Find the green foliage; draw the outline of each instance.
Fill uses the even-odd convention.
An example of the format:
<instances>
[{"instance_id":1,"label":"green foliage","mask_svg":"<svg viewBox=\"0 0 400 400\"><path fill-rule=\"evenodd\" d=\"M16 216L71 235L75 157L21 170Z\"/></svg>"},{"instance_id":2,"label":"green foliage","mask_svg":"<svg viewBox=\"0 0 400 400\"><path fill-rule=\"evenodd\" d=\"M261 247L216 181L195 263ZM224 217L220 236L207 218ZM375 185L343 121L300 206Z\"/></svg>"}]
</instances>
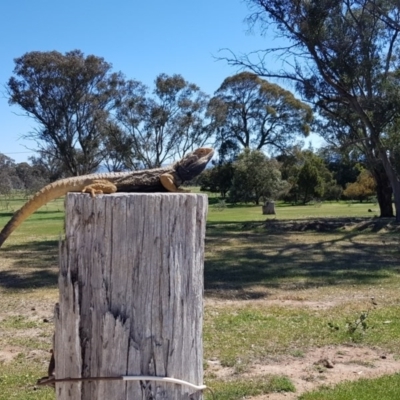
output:
<instances>
[{"instance_id":1,"label":"green foliage","mask_svg":"<svg viewBox=\"0 0 400 400\"><path fill-rule=\"evenodd\" d=\"M347 325L347 330L349 334L354 335L354 333L360 330L364 333L365 333L368 327L366 320L367 320L369 312L362 312L359 316L355 321L348 320Z\"/></svg>"},{"instance_id":2,"label":"green foliage","mask_svg":"<svg viewBox=\"0 0 400 400\"><path fill-rule=\"evenodd\" d=\"M286 182L282 181L278 163L274 160L268 158L265 154L258 150L251 150L246 148L243 153L241 153L233 164L233 176L232 185L229 192L230 200L235 203L240 201L247 202L253 202L258 205L261 199L273 199L281 192L287 188Z\"/></svg>"},{"instance_id":3,"label":"green foliage","mask_svg":"<svg viewBox=\"0 0 400 400\"><path fill-rule=\"evenodd\" d=\"M295 202L300 201L304 204L313 199L339 200L343 191L337 184L331 172L327 167L323 159L311 150L302 150L298 147L292 149L292 154L286 155L282 155L278 158L282 165L281 169L284 177L291 185L291 189L284 197L285 200Z\"/></svg>"},{"instance_id":4,"label":"green foliage","mask_svg":"<svg viewBox=\"0 0 400 400\"><path fill-rule=\"evenodd\" d=\"M354 342L360 342L363 338L367 331L369 327L367 321L369 315L369 311L362 311L359 315L355 320L350 318L346 318L345 328L343 330L344 333L348 335L350 339ZM328 322L328 326L332 332L341 330L340 325L336 323Z\"/></svg>"},{"instance_id":5,"label":"green foliage","mask_svg":"<svg viewBox=\"0 0 400 400\"><path fill-rule=\"evenodd\" d=\"M320 171L315 163L310 160L306 160L303 166L300 170L297 183L299 190L300 195L303 197L303 204L315 197L321 198L324 193L323 184L323 180L321 176Z\"/></svg>"},{"instance_id":6,"label":"green foliage","mask_svg":"<svg viewBox=\"0 0 400 400\"><path fill-rule=\"evenodd\" d=\"M384 139L385 147L391 150L388 155L392 165L395 169L399 177L400 175L400 116L395 118L389 126L386 132ZM399 90L399 84L395 82L393 90ZM398 76L400 70L396 72Z\"/></svg>"},{"instance_id":7,"label":"green foliage","mask_svg":"<svg viewBox=\"0 0 400 400\"><path fill-rule=\"evenodd\" d=\"M336 182L344 189L347 184L355 182L360 172L365 165L365 158L357 148L353 148L349 153L347 148L341 149L340 147L329 145L318 149L317 153L323 160L328 169L332 174Z\"/></svg>"},{"instance_id":8,"label":"green foliage","mask_svg":"<svg viewBox=\"0 0 400 400\"><path fill-rule=\"evenodd\" d=\"M334 200L338 201L342 198L343 192L343 190L341 186L337 184L335 180L329 182L325 182L324 195L324 199L329 200Z\"/></svg>"},{"instance_id":9,"label":"green foliage","mask_svg":"<svg viewBox=\"0 0 400 400\"><path fill-rule=\"evenodd\" d=\"M215 165L213 168L207 169L199 176L198 181L200 185L202 191L208 191L214 193L219 193L223 199L225 198L232 185L233 175L234 173L233 164L228 162L229 163L219 164Z\"/></svg>"}]
</instances>

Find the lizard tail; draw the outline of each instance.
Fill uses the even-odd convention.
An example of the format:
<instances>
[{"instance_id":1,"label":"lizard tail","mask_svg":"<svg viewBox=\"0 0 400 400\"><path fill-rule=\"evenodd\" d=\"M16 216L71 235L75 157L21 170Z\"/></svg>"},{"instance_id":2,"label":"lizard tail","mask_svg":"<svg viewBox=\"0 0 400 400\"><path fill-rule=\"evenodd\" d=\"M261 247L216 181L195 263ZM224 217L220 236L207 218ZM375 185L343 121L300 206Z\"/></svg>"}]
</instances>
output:
<instances>
[{"instance_id":1,"label":"lizard tail","mask_svg":"<svg viewBox=\"0 0 400 400\"><path fill-rule=\"evenodd\" d=\"M47 185L38 192L20 209L16 212L8 223L4 227L0 233L0 247L9 236L21 223L42 206L50 201L65 195L69 192L77 192L82 191L88 182L78 178L72 179L63 179Z\"/></svg>"}]
</instances>

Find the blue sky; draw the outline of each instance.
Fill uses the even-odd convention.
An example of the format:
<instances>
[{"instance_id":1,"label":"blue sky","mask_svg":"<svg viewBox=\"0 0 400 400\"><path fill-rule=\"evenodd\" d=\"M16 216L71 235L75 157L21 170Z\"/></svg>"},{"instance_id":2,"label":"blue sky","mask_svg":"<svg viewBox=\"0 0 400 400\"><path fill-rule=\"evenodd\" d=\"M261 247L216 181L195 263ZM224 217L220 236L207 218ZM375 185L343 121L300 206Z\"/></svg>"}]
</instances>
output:
<instances>
[{"instance_id":1,"label":"blue sky","mask_svg":"<svg viewBox=\"0 0 400 400\"><path fill-rule=\"evenodd\" d=\"M26 161L36 147L35 142L23 140L21 136L35 129L35 121L20 115L23 111L15 106L10 108L4 88L13 71L15 58L31 51L58 51L63 53L76 49L102 57L113 66L113 71L121 71L129 78L138 80L151 87L156 76L161 73L180 74L187 80L196 84L207 94L212 95L225 78L236 73L237 69L228 65L225 61L216 61L221 49L227 48L238 54L275 46L273 37L263 37L248 32L248 27L244 21L249 12L245 3L240 0L147 0L14 0L2 2L0 30L1 44L0 83L0 151L18 162ZM316 144L320 141L314 138L312 143Z\"/></svg>"}]
</instances>

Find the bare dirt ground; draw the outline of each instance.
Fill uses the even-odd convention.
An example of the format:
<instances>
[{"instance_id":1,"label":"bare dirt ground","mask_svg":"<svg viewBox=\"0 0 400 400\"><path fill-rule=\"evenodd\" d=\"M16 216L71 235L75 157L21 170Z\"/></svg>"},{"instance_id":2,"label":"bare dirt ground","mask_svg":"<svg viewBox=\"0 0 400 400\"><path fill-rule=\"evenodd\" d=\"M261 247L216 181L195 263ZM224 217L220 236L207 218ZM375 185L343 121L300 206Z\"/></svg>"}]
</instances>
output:
<instances>
[{"instance_id":1,"label":"bare dirt ground","mask_svg":"<svg viewBox=\"0 0 400 400\"><path fill-rule=\"evenodd\" d=\"M290 378L296 388L296 393L274 393L251 398L257 400L296 400L300 394L317 388L322 385L333 385L346 380L356 380L362 378L372 378L388 374L392 374L400 371L400 360L394 359L392 355L387 354L376 348L370 348L362 346L329 346L310 350L302 357L287 356L273 360L269 360L267 364L254 364L242 376L250 379L258 375L272 374L277 375L284 375ZM235 372L231 369L222 367L216 362L210 362L210 370L219 377L228 377Z\"/></svg>"},{"instance_id":2,"label":"bare dirt ground","mask_svg":"<svg viewBox=\"0 0 400 400\"><path fill-rule=\"evenodd\" d=\"M299 394L314 389L322 384L329 385L333 385L345 380L355 380L361 378L372 378L400 371L400 360L395 360L392 355L385 354L379 349L363 347L334 346L315 349L309 352L301 359L286 359L284 363L278 364L276 371L289 377L296 386L297 393L293 394L275 394L267 396L260 396L259 399L295 399ZM265 367L264 373L275 369L273 364Z\"/></svg>"}]
</instances>

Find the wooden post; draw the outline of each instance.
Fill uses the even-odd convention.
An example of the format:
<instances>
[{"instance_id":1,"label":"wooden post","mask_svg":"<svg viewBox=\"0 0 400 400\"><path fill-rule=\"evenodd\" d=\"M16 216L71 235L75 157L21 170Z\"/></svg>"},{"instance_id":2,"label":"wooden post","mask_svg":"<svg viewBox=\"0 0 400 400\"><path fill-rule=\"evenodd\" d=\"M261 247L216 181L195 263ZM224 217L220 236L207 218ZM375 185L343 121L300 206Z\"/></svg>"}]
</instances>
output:
<instances>
[{"instance_id":1,"label":"wooden post","mask_svg":"<svg viewBox=\"0 0 400 400\"><path fill-rule=\"evenodd\" d=\"M88 195L69 193L66 200L66 237L60 247L60 274L59 281L60 299L56 314L55 355L57 379L71 377L104 377L127 375L146 375L177 378L199 385L203 385L203 359L202 336L203 306L203 271L205 224L208 203L206 195L175 193L123 193L92 198ZM186 386L151 381L129 382L121 381L64 382L56 384L56 400L73 400L202 399L202 393Z\"/></svg>"},{"instance_id":2,"label":"wooden post","mask_svg":"<svg viewBox=\"0 0 400 400\"><path fill-rule=\"evenodd\" d=\"M274 215L276 214L275 209L275 203L273 202L269 202L268 200L262 207L263 215L269 215L273 214Z\"/></svg>"}]
</instances>

